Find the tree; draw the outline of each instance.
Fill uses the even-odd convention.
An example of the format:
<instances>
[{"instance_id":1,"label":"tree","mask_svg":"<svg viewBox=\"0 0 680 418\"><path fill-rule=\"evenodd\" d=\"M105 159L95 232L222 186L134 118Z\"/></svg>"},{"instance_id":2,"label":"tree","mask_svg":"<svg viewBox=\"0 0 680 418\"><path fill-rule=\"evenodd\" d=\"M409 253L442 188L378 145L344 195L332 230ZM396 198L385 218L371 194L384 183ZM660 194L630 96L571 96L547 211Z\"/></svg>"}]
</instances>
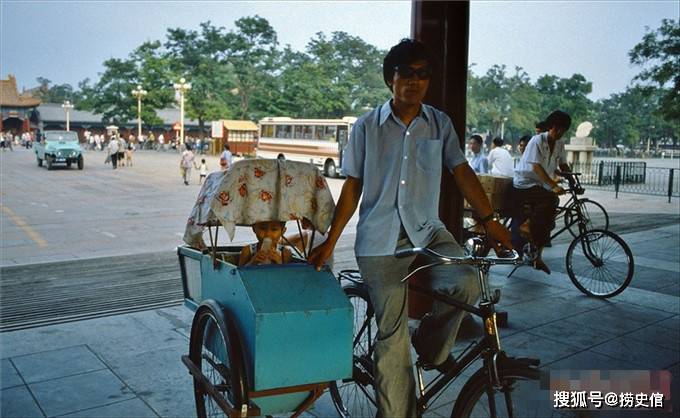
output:
<instances>
[{"instance_id":1,"label":"tree","mask_svg":"<svg viewBox=\"0 0 680 418\"><path fill-rule=\"evenodd\" d=\"M167 51L164 56L175 82L181 77L185 77L191 84L191 88L185 95L186 110L188 116L198 120L200 132L205 133L205 122L209 120L228 118L231 114L229 107L226 102L229 88L228 74L229 70L226 65L218 62L214 57L215 51L220 48L218 41L213 35L221 30L214 27L208 22L202 22L201 27L201 32L179 28L168 29L167 40L165 44Z\"/></svg>"},{"instance_id":2,"label":"tree","mask_svg":"<svg viewBox=\"0 0 680 418\"><path fill-rule=\"evenodd\" d=\"M34 94L36 97L47 103L61 103L67 100L73 101L75 93L74 88L69 84L58 84L51 86L52 81L43 77L39 77L35 80L40 84Z\"/></svg>"},{"instance_id":3,"label":"tree","mask_svg":"<svg viewBox=\"0 0 680 418\"><path fill-rule=\"evenodd\" d=\"M680 23L671 19L663 19L660 27L653 31L647 30L641 41L629 53L630 63L645 67L635 78L635 80L645 81L656 85L663 90L660 100L660 112L668 122L673 122L677 124L680 119Z\"/></svg>"},{"instance_id":4,"label":"tree","mask_svg":"<svg viewBox=\"0 0 680 418\"><path fill-rule=\"evenodd\" d=\"M225 33L223 28L215 29L205 32L206 38L209 42L209 53L221 66L232 74L230 78L234 87L229 90L239 99L237 116L243 119L254 119L263 114L253 110L263 110L270 102L268 89L275 84L273 79L278 56L277 47L278 43L276 33L267 20L257 16L240 18L235 22L236 30Z\"/></svg>"},{"instance_id":5,"label":"tree","mask_svg":"<svg viewBox=\"0 0 680 418\"><path fill-rule=\"evenodd\" d=\"M568 78L560 78L554 75L545 75L539 78L536 83L536 87L542 98L541 106L539 112L543 120L552 111L558 109L566 112L572 117L572 127L564 136L568 138L571 132L574 132L578 124L591 118L592 114L593 104L591 100L587 98L587 94L592 93L592 83L586 80L584 76L580 74L575 74Z\"/></svg>"}]
</instances>

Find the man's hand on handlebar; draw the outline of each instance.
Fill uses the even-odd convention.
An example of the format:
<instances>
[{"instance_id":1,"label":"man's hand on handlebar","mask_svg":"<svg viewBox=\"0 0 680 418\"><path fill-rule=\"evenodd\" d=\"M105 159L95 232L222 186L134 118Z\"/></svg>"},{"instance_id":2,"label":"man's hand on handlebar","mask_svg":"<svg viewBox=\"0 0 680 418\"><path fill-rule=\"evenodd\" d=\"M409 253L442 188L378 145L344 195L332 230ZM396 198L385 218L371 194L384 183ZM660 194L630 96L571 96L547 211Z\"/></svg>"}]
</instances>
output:
<instances>
[{"instance_id":1,"label":"man's hand on handlebar","mask_svg":"<svg viewBox=\"0 0 680 418\"><path fill-rule=\"evenodd\" d=\"M558 195L562 195L566 193L565 189L558 185L557 185L551 189L552 192Z\"/></svg>"},{"instance_id":2,"label":"man's hand on handlebar","mask_svg":"<svg viewBox=\"0 0 680 418\"><path fill-rule=\"evenodd\" d=\"M495 220L491 220L484 224L484 225L489 243L498 256L507 251L513 249L511 241L511 235L507 228L505 228L502 224Z\"/></svg>"},{"instance_id":3,"label":"man's hand on handlebar","mask_svg":"<svg viewBox=\"0 0 680 418\"><path fill-rule=\"evenodd\" d=\"M334 249L335 244L327 240L317 247L312 250L308 258L308 263L314 265L317 271L320 271L325 262L331 257Z\"/></svg>"}]
</instances>

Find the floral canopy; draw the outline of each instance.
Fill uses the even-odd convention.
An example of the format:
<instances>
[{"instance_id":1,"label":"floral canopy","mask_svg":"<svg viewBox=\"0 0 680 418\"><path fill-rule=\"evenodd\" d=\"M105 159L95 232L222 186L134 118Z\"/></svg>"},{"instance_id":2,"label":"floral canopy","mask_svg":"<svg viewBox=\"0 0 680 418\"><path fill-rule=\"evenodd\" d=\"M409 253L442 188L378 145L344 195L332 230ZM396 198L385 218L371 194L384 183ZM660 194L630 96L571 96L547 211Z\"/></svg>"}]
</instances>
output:
<instances>
[{"instance_id":1,"label":"floral canopy","mask_svg":"<svg viewBox=\"0 0 680 418\"><path fill-rule=\"evenodd\" d=\"M308 219L320 232L325 233L330 224L335 205L326 181L317 168L313 164L275 159L254 159L235 162L228 171L215 172L208 175L200 191L195 205L188 220L183 240L189 245L204 249L203 232L206 226L222 225L232 241L235 233L235 226L248 226L261 221L284 221Z\"/></svg>"}]
</instances>

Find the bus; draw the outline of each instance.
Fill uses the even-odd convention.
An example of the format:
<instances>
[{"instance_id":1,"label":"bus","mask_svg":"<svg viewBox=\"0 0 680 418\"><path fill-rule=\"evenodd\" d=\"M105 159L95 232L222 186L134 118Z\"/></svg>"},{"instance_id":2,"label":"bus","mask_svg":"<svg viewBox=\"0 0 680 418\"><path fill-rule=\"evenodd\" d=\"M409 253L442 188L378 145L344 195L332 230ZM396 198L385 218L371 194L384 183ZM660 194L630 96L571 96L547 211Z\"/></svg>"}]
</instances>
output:
<instances>
[{"instance_id":1,"label":"bus","mask_svg":"<svg viewBox=\"0 0 680 418\"><path fill-rule=\"evenodd\" d=\"M309 162L322 167L325 175L329 177L337 177L342 163L342 152L348 140L349 133L357 117L344 117L340 119L295 119L288 117L268 117L259 121L260 132L256 155L260 158L283 158L296 161Z\"/></svg>"}]
</instances>

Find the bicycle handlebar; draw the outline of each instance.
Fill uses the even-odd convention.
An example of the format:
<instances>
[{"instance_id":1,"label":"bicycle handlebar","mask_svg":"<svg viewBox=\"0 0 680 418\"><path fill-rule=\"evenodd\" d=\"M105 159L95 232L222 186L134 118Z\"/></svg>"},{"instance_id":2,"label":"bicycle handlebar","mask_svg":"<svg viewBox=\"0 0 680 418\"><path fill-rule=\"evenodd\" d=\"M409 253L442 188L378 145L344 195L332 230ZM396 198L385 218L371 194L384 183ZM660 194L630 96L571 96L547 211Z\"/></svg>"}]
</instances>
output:
<instances>
[{"instance_id":1,"label":"bicycle handlebar","mask_svg":"<svg viewBox=\"0 0 680 418\"><path fill-rule=\"evenodd\" d=\"M414 255L426 255L446 264L465 265L479 266L484 264L491 265L517 265L522 263L518 253L514 250L504 252L501 257L476 257L471 255L459 257L452 257L443 255L435 251L425 247L415 247L413 248L398 250L394 253L396 258L402 258Z\"/></svg>"}]
</instances>

